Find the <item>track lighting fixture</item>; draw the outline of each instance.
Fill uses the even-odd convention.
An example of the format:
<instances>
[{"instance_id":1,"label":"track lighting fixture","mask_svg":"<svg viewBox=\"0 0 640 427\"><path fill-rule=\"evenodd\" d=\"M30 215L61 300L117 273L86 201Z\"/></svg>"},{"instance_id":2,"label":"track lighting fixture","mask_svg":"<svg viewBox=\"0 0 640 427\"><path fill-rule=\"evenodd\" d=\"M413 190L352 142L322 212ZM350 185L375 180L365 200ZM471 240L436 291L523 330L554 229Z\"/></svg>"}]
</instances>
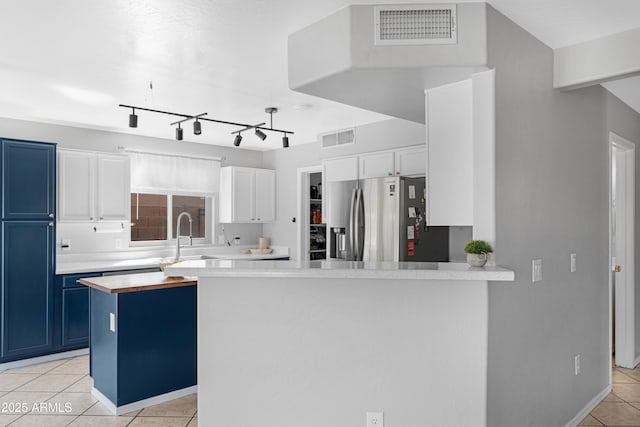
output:
<instances>
[{"instance_id":1,"label":"track lighting fixture","mask_svg":"<svg viewBox=\"0 0 640 427\"><path fill-rule=\"evenodd\" d=\"M133 128L137 128L137 121L138 117L135 113L135 108L132 108L132 114L129 115L129 127Z\"/></svg>"},{"instance_id":2,"label":"track lighting fixture","mask_svg":"<svg viewBox=\"0 0 640 427\"><path fill-rule=\"evenodd\" d=\"M120 104L119 106L125 108L130 108L134 111L129 116L129 126L133 128L137 127L137 116L135 112L136 109L144 111L181 117L181 119L170 124L172 126L177 125L175 139L180 141L183 140L184 134L181 123L192 120L194 120L193 129L195 135L200 135L202 131L201 121L205 121L222 124L242 127L242 129L231 132L231 134L237 134L233 142L234 146L238 147L242 140L241 132L246 131L251 129L255 129L255 135L264 141L267 137L265 131L270 132L279 132L284 134L283 141L283 147L285 148L289 146L288 134L294 134L294 132L287 130L273 128L273 114L279 111L276 107L266 107L264 111L270 115L270 126L266 128L264 122L255 125L251 125L235 122L226 121L202 117L208 114L206 112L196 115L191 115L139 107L130 105Z\"/></svg>"}]
</instances>

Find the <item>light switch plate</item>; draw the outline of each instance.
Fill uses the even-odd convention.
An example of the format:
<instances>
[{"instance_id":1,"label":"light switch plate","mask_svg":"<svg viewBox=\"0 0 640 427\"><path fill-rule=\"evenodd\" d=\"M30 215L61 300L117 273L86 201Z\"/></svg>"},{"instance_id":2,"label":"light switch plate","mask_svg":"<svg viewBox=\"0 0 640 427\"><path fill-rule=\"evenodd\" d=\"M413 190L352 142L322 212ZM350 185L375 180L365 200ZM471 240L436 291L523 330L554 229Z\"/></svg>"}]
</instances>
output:
<instances>
[{"instance_id":1,"label":"light switch plate","mask_svg":"<svg viewBox=\"0 0 640 427\"><path fill-rule=\"evenodd\" d=\"M576 272L577 270L576 259L576 255L577 254L574 253L570 254L570 272Z\"/></svg>"},{"instance_id":2,"label":"light switch plate","mask_svg":"<svg viewBox=\"0 0 640 427\"><path fill-rule=\"evenodd\" d=\"M535 259L533 260L532 261L532 280L534 283L537 282L542 281L542 259Z\"/></svg>"}]
</instances>

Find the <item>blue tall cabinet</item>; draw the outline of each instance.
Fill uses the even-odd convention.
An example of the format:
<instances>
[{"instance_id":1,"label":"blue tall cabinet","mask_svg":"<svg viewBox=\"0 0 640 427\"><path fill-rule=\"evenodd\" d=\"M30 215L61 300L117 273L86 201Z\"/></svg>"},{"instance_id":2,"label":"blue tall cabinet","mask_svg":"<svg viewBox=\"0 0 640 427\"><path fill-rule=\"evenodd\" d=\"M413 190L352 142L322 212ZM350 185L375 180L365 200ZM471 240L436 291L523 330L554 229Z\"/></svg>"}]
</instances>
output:
<instances>
[{"instance_id":1,"label":"blue tall cabinet","mask_svg":"<svg viewBox=\"0 0 640 427\"><path fill-rule=\"evenodd\" d=\"M0 363L54 352L54 308L55 230L56 148L55 144L0 138L1 190L1 217L0 236L2 261L0 287L2 310L0 322Z\"/></svg>"}]
</instances>

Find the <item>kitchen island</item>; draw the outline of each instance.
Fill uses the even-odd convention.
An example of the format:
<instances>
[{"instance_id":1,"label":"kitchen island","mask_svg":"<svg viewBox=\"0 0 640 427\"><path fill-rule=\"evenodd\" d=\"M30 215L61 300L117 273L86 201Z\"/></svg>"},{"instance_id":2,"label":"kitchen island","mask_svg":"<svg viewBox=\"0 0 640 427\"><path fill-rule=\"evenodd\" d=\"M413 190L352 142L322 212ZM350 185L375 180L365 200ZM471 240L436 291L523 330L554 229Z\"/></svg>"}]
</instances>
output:
<instances>
[{"instance_id":1,"label":"kitchen island","mask_svg":"<svg viewBox=\"0 0 640 427\"><path fill-rule=\"evenodd\" d=\"M139 409L196 392L196 279L187 277L171 278L160 272L139 274L85 278L78 281L90 288L90 374L94 382L92 394L117 415Z\"/></svg>"},{"instance_id":2,"label":"kitchen island","mask_svg":"<svg viewBox=\"0 0 640 427\"><path fill-rule=\"evenodd\" d=\"M481 426L486 424L487 332L488 317L487 294L488 281L513 281L514 272L497 267L476 268L454 263L419 263L320 261L295 262L196 260L179 263L166 269L165 274L196 276L198 280L198 415L201 425L216 426L276 425L280 427L364 426L366 412L383 412L388 426L421 427L428 425Z\"/></svg>"}]
</instances>

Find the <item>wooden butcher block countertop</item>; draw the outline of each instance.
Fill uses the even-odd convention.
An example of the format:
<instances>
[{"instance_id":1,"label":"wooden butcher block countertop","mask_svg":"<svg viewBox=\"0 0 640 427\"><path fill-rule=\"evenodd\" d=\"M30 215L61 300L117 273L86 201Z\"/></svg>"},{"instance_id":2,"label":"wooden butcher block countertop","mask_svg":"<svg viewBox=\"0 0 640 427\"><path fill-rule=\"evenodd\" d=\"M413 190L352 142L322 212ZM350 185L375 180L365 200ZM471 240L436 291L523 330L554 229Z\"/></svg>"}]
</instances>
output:
<instances>
[{"instance_id":1,"label":"wooden butcher block countertop","mask_svg":"<svg viewBox=\"0 0 640 427\"><path fill-rule=\"evenodd\" d=\"M196 285L198 280L194 277L168 277L162 272L151 272L153 273L132 274L83 278L77 281L82 284L110 294L119 293L143 291L179 287Z\"/></svg>"}]
</instances>

